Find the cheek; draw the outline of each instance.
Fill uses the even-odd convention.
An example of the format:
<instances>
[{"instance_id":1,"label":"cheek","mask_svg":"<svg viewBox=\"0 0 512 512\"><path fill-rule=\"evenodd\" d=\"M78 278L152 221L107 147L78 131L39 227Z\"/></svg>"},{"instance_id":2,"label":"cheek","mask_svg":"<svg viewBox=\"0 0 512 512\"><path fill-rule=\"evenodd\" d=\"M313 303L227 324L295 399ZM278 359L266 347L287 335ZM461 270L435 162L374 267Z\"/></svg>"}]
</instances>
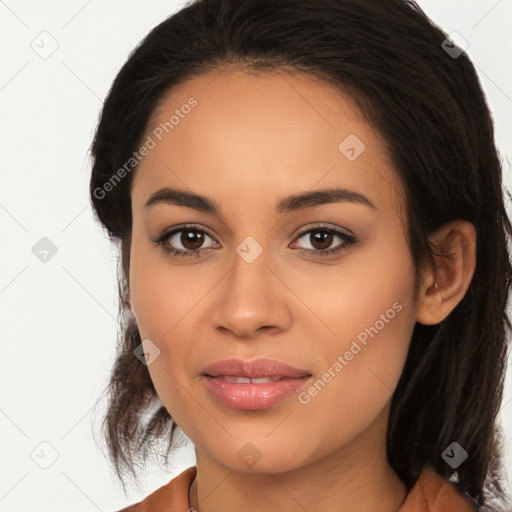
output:
<instances>
[{"instance_id":1,"label":"cheek","mask_svg":"<svg viewBox=\"0 0 512 512\"><path fill-rule=\"evenodd\" d=\"M326 444L326 451L335 446L344 445L371 425L390 401L403 370L414 325L413 309L405 303L405 297L397 300L398 295L389 291L387 295L382 295L368 304L360 297L362 309L357 312L357 304L345 305L343 311L339 310L335 329L337 336L333 337L321 348L323 364L318 365L318 371L310 386L297 396L299 404L296 418L308 429L314 430L321 422L323 438L331 440Z\"/></svg>"},{"instance_id":2,"label":"cheek","mask_svg":"<svg viewBox=\"0 0 512 512\"><path fill-rule=\"evenodd\" d=\"M130 256L130 274L129 278L131 299L141 337L163 341L189 325L189 314L208 290L208 284L202 278L191 280L186 267L172 267L166 259L161 248L155 248L143 240L134 233Z\"/></svg>"},{"instance_id":3,"label":"cheek","mask_svg":"<svg viewBox=\"0 0 512 512\"><path fill-rule=\"evenodd\" d=\"M192 363L195 346L193 341L202 335L197 331L197 306L219 278L215 276L202 275L192 281L185 267L172 267L160 251L139 238L134 229L130 258L130 274L129 278L131 302L136 318L138 328L145 350L157 355L147 367L160 399L175 418L184 417L189 401L182 387L191 371L189 367Z\"/></svg>"},{"instance_id":4,"label":"cheek","mask_svg":"<svg viewBox=\"0 0 512 512\"><path fill-rule=\"evenodd\" d=\"M332 435L336 435L336 426L340 420L357 430L370 421L379 413L391 397L401 376L415 323L415 305L413 300L414 280L414 267L406 246L393 245L394 251L378 251L350 267L351 272L337 282L333 282L330 289L338 292L330 295L332 300L337 295L335 308L330 305L328 319L336 335L330 336L324 356L325 371L303 397L304 402L310 401L312 415L329 410L333 420L330 424L333 428Z\"/></svg>"},{"instance_id":5,"label":"cheek","mask_svg":"<svg viewBox=\"0 0 512 512\"><path fill-rule=\"evenodd\" d=\"M175 420L188 415L185 397L180 397L182 377L176 373L173 362L178 361L187 361L187 344L169 343L175 336L183 337L187 322L186 314L190 307L184 298L187 292L174 276L171 283L169 271L162 259L154 256L157 251L151 248L146 248L137 239L134 233L130 257L130 293L132 305L145 352L149 352L152 361L148 366L149 373L159 398Z\"/></svg>"},{"instance_id":6,"label":"cheek","mask_svg":"<svg viewBox=\"0 0 512 512\"><path fill-rule=\"evenodd\" d=\"M162 295L163 283L156 279L156 274L158 270L152 263L148 253L138 241L136 235L133 238L130 256L130 271L129 282L131 303L136 317L139 330L142 339L149 338L158 337L157 334L164 328L160 307L155 307L156 303L160 304L159 297Z\"/></svg>"}]
</instances>

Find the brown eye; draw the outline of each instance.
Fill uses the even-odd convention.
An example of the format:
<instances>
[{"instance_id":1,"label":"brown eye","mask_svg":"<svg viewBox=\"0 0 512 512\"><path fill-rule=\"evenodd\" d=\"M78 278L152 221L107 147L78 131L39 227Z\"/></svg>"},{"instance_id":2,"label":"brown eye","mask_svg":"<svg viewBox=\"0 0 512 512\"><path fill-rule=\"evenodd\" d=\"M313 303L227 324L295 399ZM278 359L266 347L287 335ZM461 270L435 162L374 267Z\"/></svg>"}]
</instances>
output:
<instances>
[{"instance_id":1,"label":"brown eye","mask_svg":"<svg viewBox=\"0 0 512 512\"><path fill-rule=\"evenodd\" d=\"M332 255L349 247L357 242L357 238L351 234L345 233L336 229L323 227L317 227L304 232L296 239L299 240L303 239L307 241L310 247L299 246L302 252L309 255L322 257L323 256ZM331 248L337 237L341 242Z\"/></svg>"},{"instance_id":2,"label":"brown eye","mask_svg":"<svg viewBox=\"0 0 512 512\"><path fill-rule=\"evenodd\" d=\"M173 257L179 257L181 258L193 256L197 256L201 251L216 247L219 245L205 230L194 227L181 226L183 227L162 233L158 238L153 240L154 244L161 245L165 252ZM204 246L205 242L207 238L211 239L213 243L208 246Z\"/></svg>"},{"instance_id":3,"label":"brown eye","mask_svg":"<svg viewBox=\"0 0 512 512\"><path fill-rule=\"evenodd\" d=\"M185 247L185 249L191 250L195 250L199 249L204 242L204 233L200 231L186 229L188 230L182 230L180 240L181 244Z\"/></svg>"},{"instance_id":4,"label":"brown eye","mask_svg":"<svg viewBox=\"0 0 512 512\"><path fill-rule=\"evenodd\" d=\"M309 239L311 244L314 248L319 250L323 250L327 249L331 245L334 238L333 234L329 232L325 231L318 230L310 232L310 237Z\"/></svg>"}]
</instances>

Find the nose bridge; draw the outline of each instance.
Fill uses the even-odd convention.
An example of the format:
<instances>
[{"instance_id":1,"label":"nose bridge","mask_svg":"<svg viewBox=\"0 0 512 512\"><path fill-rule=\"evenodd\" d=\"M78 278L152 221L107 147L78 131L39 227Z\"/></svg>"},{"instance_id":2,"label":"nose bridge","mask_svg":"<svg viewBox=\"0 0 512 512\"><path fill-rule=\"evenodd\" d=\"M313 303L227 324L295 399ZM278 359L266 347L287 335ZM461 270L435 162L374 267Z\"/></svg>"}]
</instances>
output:
<instances>
[{"instance_id":1,"label":"nose bridge","mask_svg":"<svg viewBox=\"0 0 512 512\"><path fill-rule=\"evenodd\" d=\"M273 263L268 244L264 247L253 236L247 236L235 249L235 255L233 259L232 282L236 290L241 286L241 292L245 287L248 292L250 287L254 292L268 284L270 271L268 267Z\"/></svg>"},{"instance_id":2,"label":"nose bridge","mask_svg":"<svg viewBox=\"0 0 512 512\"><path fill-rule=\"evenodd\" d=\"M272 270L273 258L269 248L262 245L253 236L248 236L236 246L232 261L232 267L223 285L219 289L219 296L217 296L212 319L217 327L223 327L241 336L250 336L262 326L283 328L289 319L289 313L286 304L285 290L279 290L283 286L275 276Z\"/></svg>"}]
</instances>

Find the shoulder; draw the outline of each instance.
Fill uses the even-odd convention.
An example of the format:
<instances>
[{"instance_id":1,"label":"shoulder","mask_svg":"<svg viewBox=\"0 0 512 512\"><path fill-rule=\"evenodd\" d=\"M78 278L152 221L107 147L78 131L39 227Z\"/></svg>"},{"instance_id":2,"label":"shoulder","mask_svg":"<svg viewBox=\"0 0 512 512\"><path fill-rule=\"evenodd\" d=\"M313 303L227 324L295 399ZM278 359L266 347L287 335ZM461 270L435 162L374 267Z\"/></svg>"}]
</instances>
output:
<instances>
[{"instance_id":1,"label":"shoulder","mask_svg":"<svg viewBox=\"0 0 512 512\"><path fill-rule=\"evenodd\" d=\"M131 505L118 512L168 512L172 510L174 512L188 512L189 506L188 498L189 490L191 484L196 475L197 469L195 465L187 469L171 480L166 484L156 490L141 501Z\"/></svg>"},{"instance_id":2,"label":"shoulder","mask_svg":"<svg viewBox=\"0 0 512 512\"><path fill-rule=\"evenodd\" d=\"M428 467L423 470L418 479L408 494L403 504L400 508L398 512L476 512L478 509L476 503L461 493L453 483L447 480L438 473L432 467Z\"/></svg>"}]
</instances>

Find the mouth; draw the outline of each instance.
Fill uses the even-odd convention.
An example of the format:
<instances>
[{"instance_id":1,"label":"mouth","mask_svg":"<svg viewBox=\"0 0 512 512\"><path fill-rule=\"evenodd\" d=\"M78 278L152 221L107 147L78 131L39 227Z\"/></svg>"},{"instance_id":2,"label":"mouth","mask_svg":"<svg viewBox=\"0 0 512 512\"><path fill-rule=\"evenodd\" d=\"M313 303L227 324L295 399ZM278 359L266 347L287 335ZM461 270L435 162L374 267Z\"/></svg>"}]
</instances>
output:
<instances>
[{"instance_id":1,"label":"mouth","mask_svg":"<svg viewBox=\"0 0 512 512\"><path fill-rule=\"evenodd\" d=\"M300 378L311 374L309 371L301 369L295 366L277 360L264 358L250 360L232 359L223 360L215 362L209 365L202 370L200 374L215 378L220 377L238 378L243 377L250 379L267 378L265 379L277 380L285 378Z\"/></svg>"},{"instance_id":2,"label":"mouth","mask_svg":"<svg viewBox=\"0 0 512 512\"><path fill-rule=\"evenodd\" d=\"M217 376L205 375L208 377L219 379L224 381L229 382L240 384L261 384L279 381L288 377L266 377L252 378L240 376L235 376L227 375Z\"/></svg>"},{"instance_id":3,"label":"mouth","mask_svg":"<svg viewBox=\"0 0 512 512\"><path fill-rule=\"evenodd\" d=\"M268 408L275 405L296 392L308 382L313 375L309 372L279 361L268 359L261 359L246 361L235 359L231 359L214 363L203 370L201 377L204 384L212 397L222 404L231 408L249 410L259 410Z\"/></svg>"}]
</instances>

